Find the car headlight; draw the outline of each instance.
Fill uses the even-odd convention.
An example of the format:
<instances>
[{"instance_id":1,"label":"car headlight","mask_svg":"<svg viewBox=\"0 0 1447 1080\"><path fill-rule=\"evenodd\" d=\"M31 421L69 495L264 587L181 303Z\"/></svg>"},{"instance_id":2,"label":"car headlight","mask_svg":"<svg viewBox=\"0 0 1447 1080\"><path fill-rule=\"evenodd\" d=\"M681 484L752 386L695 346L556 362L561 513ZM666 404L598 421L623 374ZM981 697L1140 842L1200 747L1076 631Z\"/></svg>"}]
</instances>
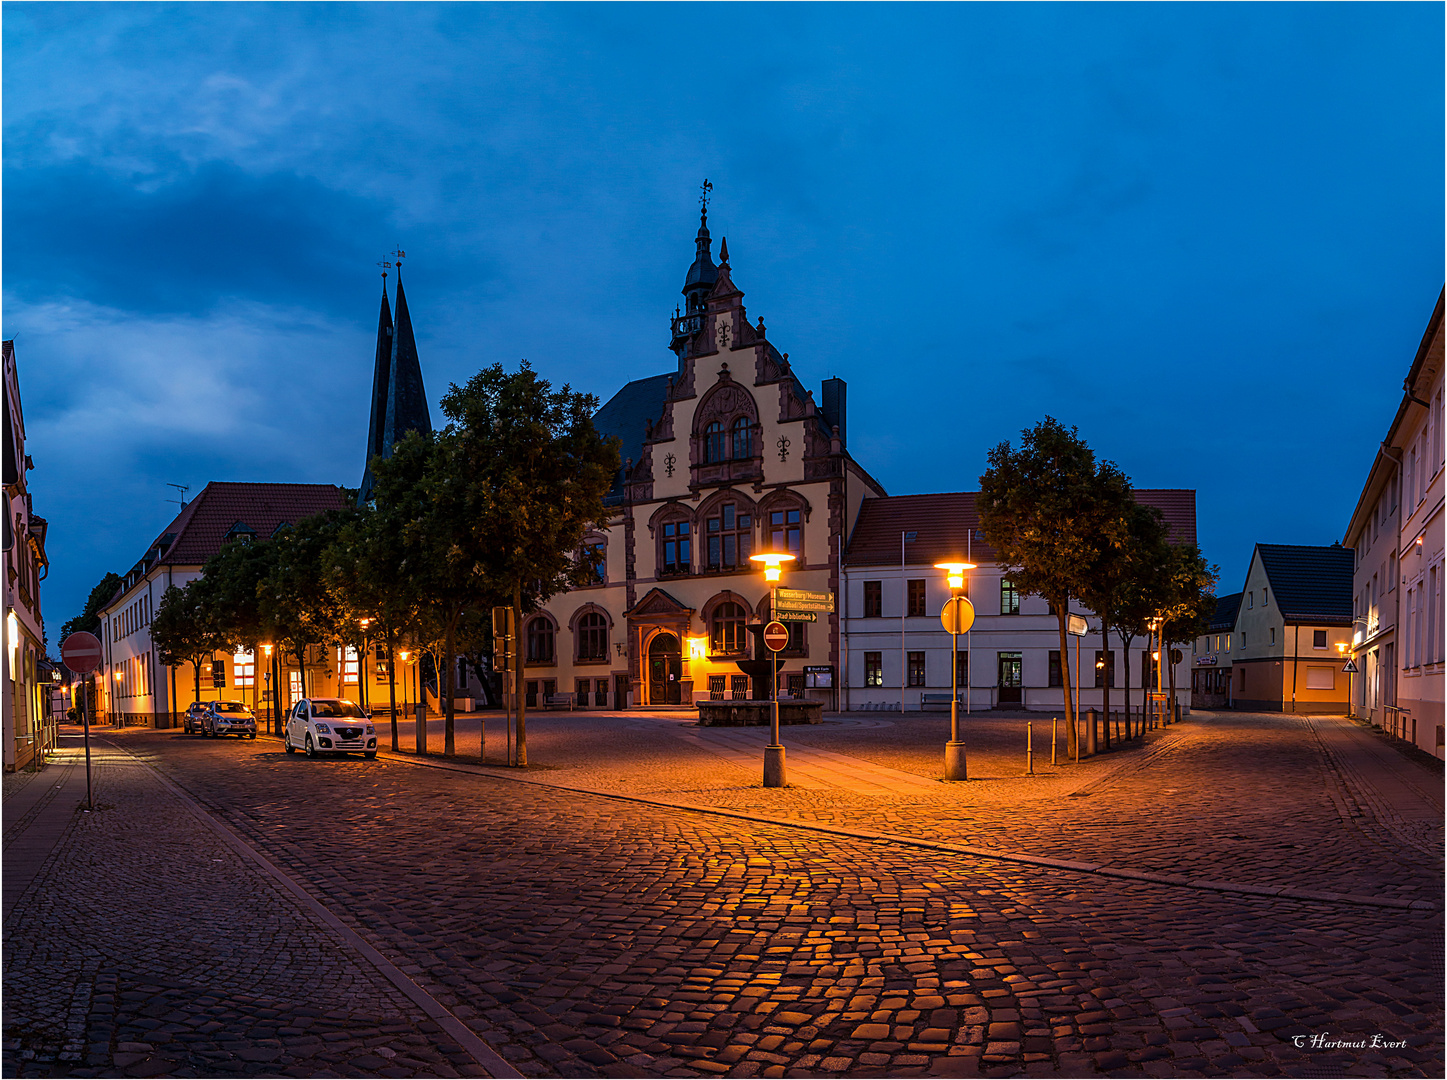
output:
<instances>
[{"instance_id":1,"label":"car headlight","mask_svg":"<svg viewBox=\"0 0 1447 1080\"><path fill-rule=\"evenodd\" d=\"M314 725L316 732L323 734L331 734L330 729L326 723L316 722Z\"/></svg>"},{"instance_id":2,"label":"car headlight","mask_svg":"<svg viewBox=\"0 0 1447 1080\"><path fill-rule=\"evenodd\" d=\"M371 735L375 735L375 729L373 725L369 724L366 727L366 734L370 736Z\"/></svg>"}]
</instances>

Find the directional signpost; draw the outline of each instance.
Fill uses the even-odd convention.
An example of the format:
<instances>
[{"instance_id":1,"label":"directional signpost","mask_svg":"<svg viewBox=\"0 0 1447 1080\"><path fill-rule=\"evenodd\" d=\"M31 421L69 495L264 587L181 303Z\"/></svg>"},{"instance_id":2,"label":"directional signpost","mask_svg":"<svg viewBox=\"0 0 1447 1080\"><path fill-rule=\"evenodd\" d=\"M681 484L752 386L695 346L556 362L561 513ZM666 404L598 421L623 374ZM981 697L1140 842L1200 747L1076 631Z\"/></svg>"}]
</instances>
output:
<instances>
[{"instance_id":1,"label":"directional signpost","mask_svg":"<svg viewBox=\"0 0 1447 1080\"><path fill-rule=\"evenodd\" d=\"M807 622L816 622L820 613L828 614L835 611L833 593L793 589L777 588L775 592L775 601L776 605L775 618L784 621Z\"/></svg>"},{"instance_id":2,"label":"directional signpost","mask_svg":"<svg viewBox=\"0 0 1447 1080\"><path fill-rule=\"evenodd\" d=\"M68 669L82 678L100 667L103 659L102 645L98 638L89 632L77 631L67 636L61 646L62 659ZM89 743L90 709L89 696L84 681L82 687L82 708L83 734L86 763L87 795L86 812L93 811L91 767L91 755Z\"/></svg>"}]
</instances>

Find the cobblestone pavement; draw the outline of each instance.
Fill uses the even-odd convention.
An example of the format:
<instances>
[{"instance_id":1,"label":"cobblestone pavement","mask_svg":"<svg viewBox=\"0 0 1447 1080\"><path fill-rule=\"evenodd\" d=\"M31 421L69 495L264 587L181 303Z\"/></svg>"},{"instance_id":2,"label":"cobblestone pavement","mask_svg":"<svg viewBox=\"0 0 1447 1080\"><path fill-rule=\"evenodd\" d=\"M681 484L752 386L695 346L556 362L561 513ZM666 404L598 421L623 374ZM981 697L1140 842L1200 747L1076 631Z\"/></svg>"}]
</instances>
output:
<instances>
[{"instance_id":1,"label":"cobblestone pavement","mask_svg":"<svg viewBox=\"0 0 1447 1080\"><path fill-rule=\"evenodd\" d=\"M427 1076L488 1075L430 1019L331 932L162 788L149 768L97 738L95 745L95 813L78 813L85 791L83 763L71 771L71 782L30 829L53 832L56 845L4 924L4 1076ZM55 780L78 752L67 741L58 760L23 788ZM12 857L7 828L7 888Z\"/></svg>"},{"instance_id":2,"label":"cobblestone pavement","mask_svg":"<svg viewBox=\"0 0 1447 1080\"><path fill-rule=\"evenodd\" d=\"M910 790L872 796L840 786L765 791L743 762L708 751L709 733L662 717L551 716L529 722L531 769L439 770L403 758L307 760L266 739L244 744L132 729L110 737L106 800L146 787L144 760L189 792L528 1076L862 1075L1442 1076L1442 913L1181 888L798 829L791 817L1075 857L1103 848L1122 865L1181 868L1219 878L1322 882L1441 898L1423 809L1442 774L1409 761L1418 795L1388 790L1361 751L1367 732L1329 727L1330 749L1314 735L1326 721L1221 714L1152 733L1145 746L1025 778L1011 771L1019 721L983 721L970 731L975 780L923 797ZM187 878L182 865L235 852L177 824L181 815L137 808L124 818L111 809L72 828L65 844L106 837L83 861L60 851L48 869L47 906L7 929L6 973L20 972L31 1025L57 1017L141 1044L139 1018L182 1029L205 1000L231 1038L226 1066L177 1062L197 1073L247 1075L238 1054L302 1001L344 999L345 1056L311 1062L343 1075L394 1075L367 1056L409 1040L404 1068L441 1071L452 1058L407 1002L297 912L294 900L239 865L213 886ZM945 720L900 717L785 730L785 741L922 776L935 769ZM118 950L137 997L126 1027L71 1003L77 995L123 1000L87 969L88 923L108 912L107 934L134 929ZM778 822L759 822L560 789L559 783L768 812ZM172 960L219 931L205 911L237 912L248 946ZM352 1021L360 1013L396 1018L388 1041L364 1042ZM77 918L58 900L76 875L93 877ZM166 1069L158 1045L129 1069ZM44 940L54 922L69 927L63 948ZM304 930L312 953L276 937ZM169 999L152 966L180 985ZM243 1008L247 994L283 1003Z\"/></svg>"}]
</instances>

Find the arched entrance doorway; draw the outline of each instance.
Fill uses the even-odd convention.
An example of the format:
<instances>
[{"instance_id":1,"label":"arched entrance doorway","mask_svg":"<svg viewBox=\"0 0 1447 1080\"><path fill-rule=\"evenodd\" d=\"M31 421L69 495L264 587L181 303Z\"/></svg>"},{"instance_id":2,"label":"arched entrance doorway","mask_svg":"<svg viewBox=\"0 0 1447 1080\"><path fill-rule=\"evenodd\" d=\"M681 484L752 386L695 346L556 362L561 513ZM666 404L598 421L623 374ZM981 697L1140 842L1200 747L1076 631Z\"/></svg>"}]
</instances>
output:
<instances>
[{"instance_id":1,"label":"arched entrance doorway","mask_svg":"<svg viewBox=\"0 0 1447 1080\"><path fill-rule=\"evenodd\" d=\"M649 703L655 705L681 705L681 690L682 662L680 639L671 633L662 632L655 635L649 643L648 654Z\"/></svg>"}]
</instances>

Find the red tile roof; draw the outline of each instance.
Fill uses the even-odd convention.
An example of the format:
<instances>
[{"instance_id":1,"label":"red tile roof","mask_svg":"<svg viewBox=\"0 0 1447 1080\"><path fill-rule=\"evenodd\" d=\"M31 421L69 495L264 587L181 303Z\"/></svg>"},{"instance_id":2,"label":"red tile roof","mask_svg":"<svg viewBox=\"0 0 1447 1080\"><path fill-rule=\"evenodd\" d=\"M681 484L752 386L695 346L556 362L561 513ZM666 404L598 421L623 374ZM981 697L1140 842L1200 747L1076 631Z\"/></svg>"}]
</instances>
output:
<instances>
[{"instance_id":1,"label":"red tile roof","mask_svg":"<svg viewBox=\"0 0 1447 1080\"><path fill-rule=\"evenodd\" d=\"M259 539L268 539L281 524L294 524L303 518L328 510L343 508L343 490L332 485L229 482L210 482L180 513L147 550L157 547L167 535L175 536L158 561L174 565L201 565L221 548L229 532L239 523L249 527Z\"/></svg>"},{"instance_id":2,"label":"red tile roof","mask_svg":"<svg viewBox=\"0 0 1447 1080\"><path fill-rule=\"evenodd\" d=\"M995 561L995 552L977 531L972 538L969 533L980 528L975 503L977 492L957 492L885 497L864 500L850 540L845 562L852 566L901 565L901 535L914 532L917 537L904 543L904 558L908 565L930 564L968 554L977 565ZM1195 490L1191 489L1135 489L1136 501L1162 510L1173 542L1196 542Z\"/></svg>"}]
</instances>

